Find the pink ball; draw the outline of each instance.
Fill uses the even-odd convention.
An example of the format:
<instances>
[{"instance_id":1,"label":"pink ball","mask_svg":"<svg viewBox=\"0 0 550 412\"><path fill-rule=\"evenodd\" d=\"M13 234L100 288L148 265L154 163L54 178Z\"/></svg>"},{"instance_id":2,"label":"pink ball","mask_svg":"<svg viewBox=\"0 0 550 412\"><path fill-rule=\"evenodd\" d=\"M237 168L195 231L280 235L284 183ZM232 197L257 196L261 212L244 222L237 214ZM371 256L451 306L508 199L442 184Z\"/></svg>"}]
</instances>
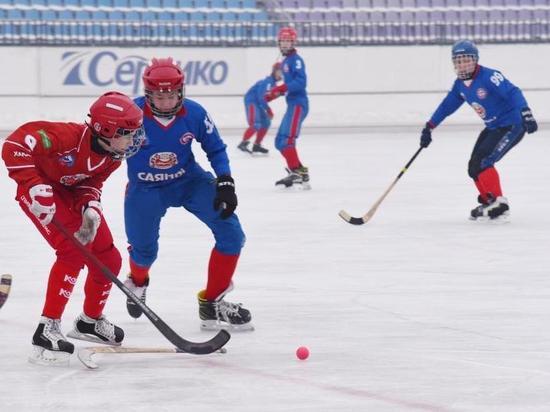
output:
<instances>
[{"instance_id":1,"label":"pink ball","mask_svg":"<svg viewBox=\"0 0 550 412\"><path fill-rule=\"evenodd\" d=\"M296 353L297 358L301 360L306 360L309 356L309 350L308 348L304 346L301 346L297 348Z\"/></svg>"}]
</instances>

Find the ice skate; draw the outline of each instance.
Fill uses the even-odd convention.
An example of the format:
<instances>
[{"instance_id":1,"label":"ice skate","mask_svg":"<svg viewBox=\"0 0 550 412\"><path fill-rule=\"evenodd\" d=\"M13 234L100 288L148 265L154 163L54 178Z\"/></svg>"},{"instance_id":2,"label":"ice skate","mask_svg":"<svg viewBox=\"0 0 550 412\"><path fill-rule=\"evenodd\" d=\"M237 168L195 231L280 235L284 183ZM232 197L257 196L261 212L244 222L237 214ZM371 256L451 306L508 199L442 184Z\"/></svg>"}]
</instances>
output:
<instances>
[{"instance_id":1,"label":"ice skate","mask_svg":"<svg viewBox=\"0 0 550 412\"><path fill-rule=\"evenodd\" d=\"M502 196L495 198L490 194L485 202L480 196L478 199L480 205L473 209L470 214L470 219L477 221L499 221L503 222L508 221L509 215L509 205L506 197Z\"/></svg>"},{"instance_id":2,"label":"ice skate","mask_svg":"<svg viewBox=\"0 0 550 412\"><path fill-rule=\"evenodd\" d=\"M119 346L124 338L124 333L121 328L109 322L103 314L99 319L90 318L83 313L74 321L74 328L66 335L71 338L110 345Z\"/></svg>"},{"instance_id":3,"label":"ice skate","mask_svg":"<svg viewBox=\"0 0 550 412\"><path fill-rule=\"evenodd\" d=\"M199 312L199 316L201 320L201 329L210 331L213 330L226 329L230 331L251 331L255 329L251 323L251 316L250 311L242 307L242 304L237 304L225 301L224 296L233 289L231 284L228 289L220 294L214 301L209 301L204 298L205 290L198 292Z\"/></svg>"},{"instance_id":4,"label":"ice skate","mask_svg":"<svg viewBox=\"0 0 550 412\"><path fill-rule=\"evenodd\" d=\"M33 336L32 341L33 348L28 360L32 363L42 365L51 365L64 366L68 365L70 356L74 351L74 345L68 341L62 333L60 327L60 319L53 319L42 316L39 324Z\"/></svg>"},{"instance_id":5,"label":"ice skate","mask_svg":"<svg viewBox=\"0 0 550 412\"><path fill-rule=\"evenodd\" d=\"M246 140L242 140L237 147L240 150L246 153L252 153L248 146L249 146L250 141Z\"/></svg>"},{"instance_id":6,"label":"ice skate","mask_svg":"<svg viewBox=\"0 0 550 412\"><path fill-rule=\"evenodd\" d=\"M288 175L284 178L276 182L275 185L281 187L286 188L290 188L292 187L303 190L307 190L311 189L309 182L309 172L307 167L301 166L294 169L290 169L286 168Z\"/></svg>"},{"instance_id":7,"label":"ice skate","mask_svg":"<svg viewBox=\"0 0 550 412\"><path fill-rule=\"evenodd\" d=\"M143 286L138 286L135 284L131 275L130 274L126 280L125 280L124 284L144 305L146 302L146 291L149 284L149 278L147 278ZM140 306L138 306L135 302L128 297L126 303L127 310L130 316L137 319L141 316L143 312Z\"/></svg>"},{"instance_id":8,"label":"ice skate","mask_svg":"<svg viewBox=\"0 0 550 412\"><path fill-rule=\"evenodd\" d=\"M269 150L265 148L258 143L254 143L253 145L252 152L254 154L267 155L269 152Z\"/></svg>"}]
</instances>

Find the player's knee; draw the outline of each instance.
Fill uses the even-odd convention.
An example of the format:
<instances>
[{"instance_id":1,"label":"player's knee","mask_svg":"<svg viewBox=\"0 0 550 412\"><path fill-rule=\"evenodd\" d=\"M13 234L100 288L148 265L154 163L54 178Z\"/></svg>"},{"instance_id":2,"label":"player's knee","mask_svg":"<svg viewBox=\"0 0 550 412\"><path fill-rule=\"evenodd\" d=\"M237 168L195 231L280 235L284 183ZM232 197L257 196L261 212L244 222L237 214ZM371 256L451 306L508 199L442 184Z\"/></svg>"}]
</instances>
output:
<instances>
[{"instance_id":1,"label":"player's knee","mask_svg":"<svg viewBox=\"0 0 550 412\"><path fill-rule=\"evenodd\" d=\"M153 265L153 264L157 258L159 249L157 244L151 246L147 248L141 248L133 246L129 249L130 253L130 256L135 263L141 266L149 267Z\"/></svg>"},{"instance_id":2,"label":"player's knee","mask_svg":"<svg viewBox=\"0 0 550 412\"><path fill-rule=\"evenodd\" d=\"M478 177L482 170L481 169L481 160L478 158L473 158L469 160L468 169L468 174L471 178L475 180Z\"/></svg>"},{"instance_id":3,"label":"player's knee","mask_svg":"<svg viewBox=\"0 0 550 412\"><path fill-rule=\"evenodd\" d=\"M102 251L96 252L95 255L114 275L118 276L122 265L122 258L120 253L118 249L112 243L109 247Z\"/></svg>"},{"instance_id":4,"label":"player's knee","mask_svg":"<svg viewBox=\"0 0 550 412\"><path fill-rule=\"evenodd\" d=\"M246 237L240 225L230 228L232 229L226 231L220 236L216 240L216 248L222 253L232 255L239 254L244 245L246 241Z\"/></svg>"},{"instance_id":5,"label":"player's knee","mask_svg":"<svg viewBox=\"0 0 550 412\"><path fill-rule=\"evenodd\" d=\"M282 151L286 148L286 143L287 139L283 138L280 138L278 135L275 141L275 146L277 150Z\"/></svg>"}]
</instances>

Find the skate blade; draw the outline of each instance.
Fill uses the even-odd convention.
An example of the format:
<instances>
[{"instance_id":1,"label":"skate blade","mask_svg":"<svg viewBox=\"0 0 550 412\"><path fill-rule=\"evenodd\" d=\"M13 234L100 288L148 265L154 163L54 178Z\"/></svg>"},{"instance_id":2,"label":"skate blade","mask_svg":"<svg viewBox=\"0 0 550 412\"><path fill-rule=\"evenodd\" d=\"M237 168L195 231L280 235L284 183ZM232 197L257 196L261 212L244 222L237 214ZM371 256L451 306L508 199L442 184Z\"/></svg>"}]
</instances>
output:
<instances>
[{"instance_id":1,"label":"skate blade","mask_svg":"<svg viewBox=\"0 0 550 412\"><path fill-rule=\"evenodd\" d=\"M69 366L71 354L67 352L57 351L51 351L37 345L33 345L32 351L28 358L29 363L44 366L51 366L62 367Z\"/></svg>"},{"instance_id":2,"label":"skate blade","mask_svg":"<svg viewBox=\"0 0 550 412\"><path fill-rule=\"evenodd\" d=\"M470 216L470 220L474 222L477 222L490 225L497 225L510 223L510 216L509 212L499 216L495 218L491 218L487 216L484 216L476 218Z\"/></svg>"},{"instance_id":3,"label":"skate blade","mask_svg":"<svg viewBox=\"0 0 550 412\"><path fill-rule=\"evenodd\" d=\"M250 322L245 324L239 325L235 325L217 321L213 320L202 320L201 323L201 330L206 331L214 331L225 330L231 332L246 332L255 330L254 326Z\"/></svg>"},{"instance_id":4,"label":"skate blade","mask_svg":"<svg viewBox=\"0 0 550 412\"><path fill-rule=\"evenodd\" d=\"M83 334L74 329L67 334L67 337L80 340L96 343L98 343L111 346L120 346L122 342L118 342L105 341L94 335L88 334Z\"/></svg>"}]
</instances>

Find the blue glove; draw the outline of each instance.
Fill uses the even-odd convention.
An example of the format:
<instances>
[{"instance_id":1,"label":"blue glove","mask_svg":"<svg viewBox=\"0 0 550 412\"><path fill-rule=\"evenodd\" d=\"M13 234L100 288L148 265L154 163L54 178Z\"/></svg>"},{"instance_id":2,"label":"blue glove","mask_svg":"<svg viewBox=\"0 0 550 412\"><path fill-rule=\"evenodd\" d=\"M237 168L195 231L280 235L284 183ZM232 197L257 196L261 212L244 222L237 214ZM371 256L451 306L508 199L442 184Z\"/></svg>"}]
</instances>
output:
<instances>
[{"instance_id":1,"label":"blue glove","mask_svg":"<svg viewBox=\"0 0 550 412\"><path fill-rule=\"evenodd\" d=\"M429 123L426 123L424 128L422 129L420 141L420 146L424 148L428 147L430 144L432 140L431 134L432 128Z\"/></svg>"},{"instance_id":2,"label":"blue glove","mask_svg":"<svg viewBox=\"0 0 550 412\"><path fill-rule=\"evenodd\" d=\"M536 132L538 128L537 122L535 120L529 107L526 107L521 110L521 114L523 121L523 125L527 133L530 134Z\"/></svg>"}]
</instances>

